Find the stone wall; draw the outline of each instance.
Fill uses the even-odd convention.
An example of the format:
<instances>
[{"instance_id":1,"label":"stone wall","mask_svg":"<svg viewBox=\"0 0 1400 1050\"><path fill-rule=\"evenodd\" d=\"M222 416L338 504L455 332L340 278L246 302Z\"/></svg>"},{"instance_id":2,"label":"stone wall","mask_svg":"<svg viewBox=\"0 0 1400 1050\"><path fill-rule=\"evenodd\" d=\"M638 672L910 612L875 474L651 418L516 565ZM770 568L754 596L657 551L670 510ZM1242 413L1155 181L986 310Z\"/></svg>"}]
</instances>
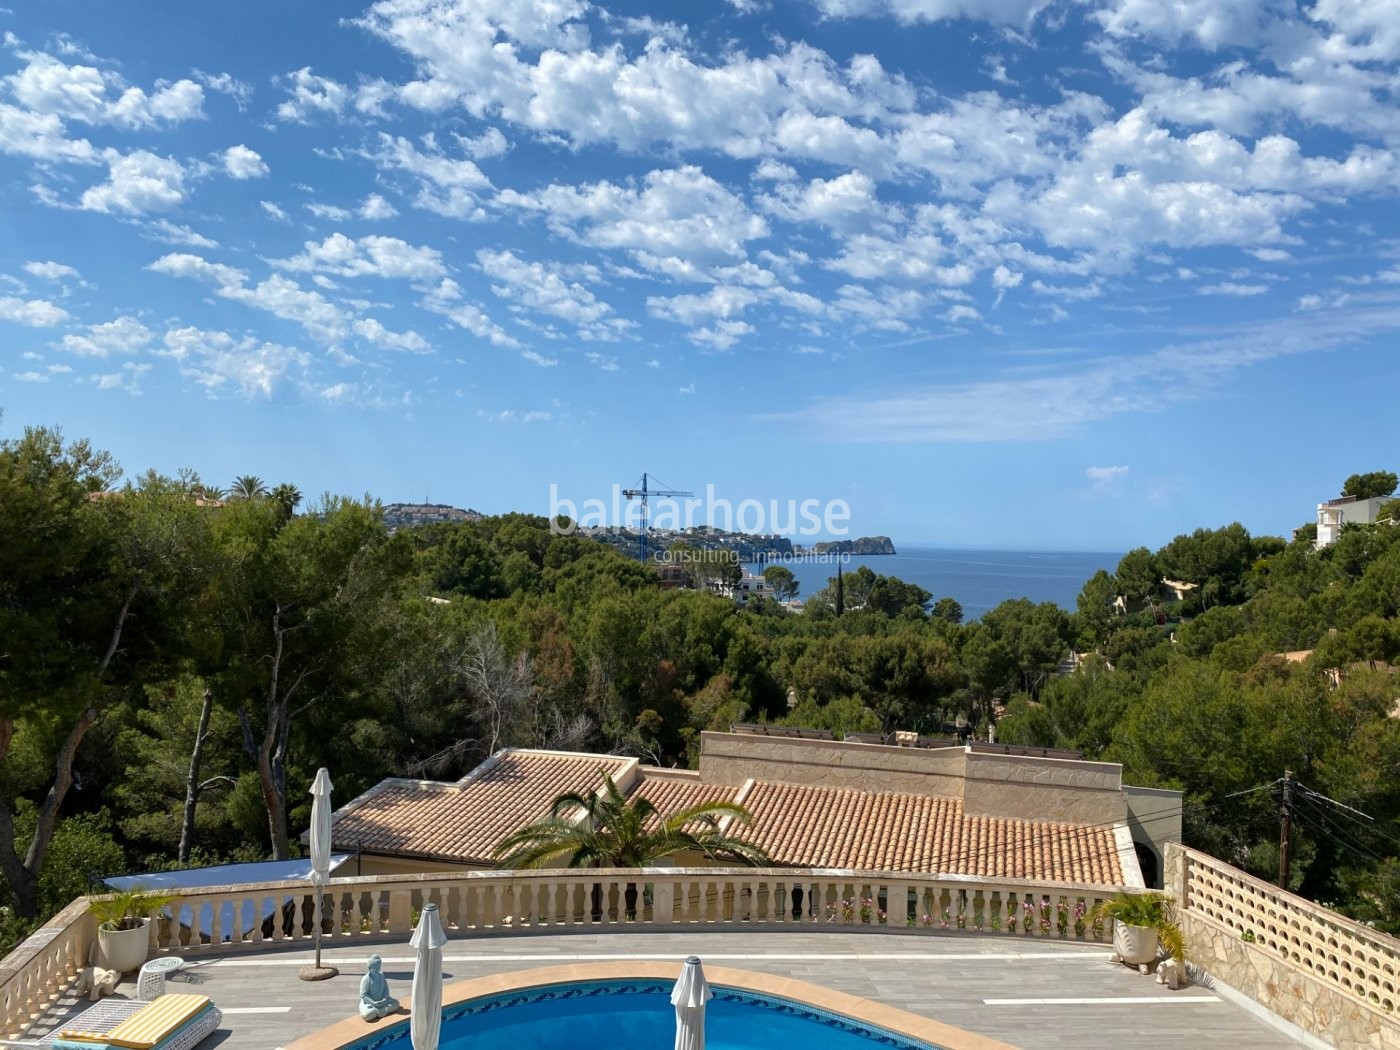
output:
<instances>
[{"instance_id":1,"label":"stone wall","mask_svg":"<svg viewBox=\"0 0 1400 1050\"><path fill-rule=\"evenodd\" d=\"M1123 821L1127 813L1121 783L1121 767L1117 764L972 752L967 757L962 796L967 815L1093 825L1105 825Z\"/></svg>"},{"instance_id":2,"label":"stone wall","mask_svg":"<svg viewBox=\"0 0 1400 1050\"><path fill-rule=\"evenodd\" d=\"M962 800L968 815L1093 825L1111 824L1125 819L1126 812L1119 764L977 752L958 746L934 749L728 733L704 732L699 774L705 782L739 786L751 778L791 784L907 793Z\"/></svg>"},{"instance_id":3,"label":"stone wall","mask_svg":"<svg viewBox=\"0 0 1400 1050\"><path fill-rule=\"evenodd\" d=\"M903 748L882 745L711 732L703 732L700 772L704 782L739 786L751 778L813 786L903 792L950 798L962 796L967 751L960 747L933 749Z\"/></svg>"},{"instance_id":4,"label":"stone wall","mask_svg":"<svg viewBox=\"0 0 1400 1050\"><path fill-rule=\"evenodd\" d=\"M1192 962L1205 971L1201 982L1224 984L1338 1050L1400 1050L1400 1019L1396 1015L1396 982L1400 961L1400 942L1268 884L1198 852L1173 843L1167 850L1165 887L1180 903L1180 919Z\"/></svg>"}]
</instances>

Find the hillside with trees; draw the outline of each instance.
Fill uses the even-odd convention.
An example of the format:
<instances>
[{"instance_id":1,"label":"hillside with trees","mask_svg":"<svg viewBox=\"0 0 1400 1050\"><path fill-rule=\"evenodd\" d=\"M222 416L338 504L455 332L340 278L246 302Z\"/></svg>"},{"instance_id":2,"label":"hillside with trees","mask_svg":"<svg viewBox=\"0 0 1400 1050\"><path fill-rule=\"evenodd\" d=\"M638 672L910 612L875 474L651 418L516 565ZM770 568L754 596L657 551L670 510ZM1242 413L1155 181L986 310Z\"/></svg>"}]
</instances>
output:
<instances>
[{"instance_id":1,"label":"hillside with trees","mask_svg":"<svg viewBox=\"0 0 1400 1050\"><path fill-rule=\"evenodd\" d=\"M1289 768L1305 786L1375 818L1370 822L1304 796L1297 804L1295 882L1302 891L1392 930L1400 926L1400 722L1393 718L1400 658L1400 528L1349 527L1335 546L1315 552L1310 538L1253 537L1239 524L1179 537L1156 552L1140 549L1086 583L1075 611L1013 599L969 623L955 601L864 568L809 597L801 614L759 596L745 607L697 589L663 587L655 570L587 537L554 535L546 519L521 513L388 530L377 503L329 497L307 502L293 486L246 477L219 493L193 473L122 480L116 464L89 444L37 428L0 444L0 847L6 946L103 875L168 866L294 855L309 814L308 787L318 766L330 767L343 802L390 774L456 779L504 745L625 752L667 765L696 762L700 731L765 719L847 732L943 731L949 724L1012 741L1070 748L1124 764L1127 782L1185 789L1187 841L1268 877L1276 871L1278 805L1269 787ZM1071 649L1084 654L1076 672L1062 673Z\"/></svg>"}]
</instances>

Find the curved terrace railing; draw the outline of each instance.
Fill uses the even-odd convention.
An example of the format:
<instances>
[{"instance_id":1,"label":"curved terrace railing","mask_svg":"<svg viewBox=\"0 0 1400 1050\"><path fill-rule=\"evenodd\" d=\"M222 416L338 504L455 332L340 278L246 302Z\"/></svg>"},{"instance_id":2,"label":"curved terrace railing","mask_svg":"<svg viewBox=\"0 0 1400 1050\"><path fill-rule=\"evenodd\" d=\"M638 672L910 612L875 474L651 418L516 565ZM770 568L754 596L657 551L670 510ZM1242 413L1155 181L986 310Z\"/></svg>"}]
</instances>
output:
<instances>
[{"instance_id":1,"label":"curved terrace railing","mask_svg":"<svg viewBox=\"0 0 1400 1050\"><path fill-rule=\"evenodd\" d=\"M329 883L322 904L322 943L327 947L408 938L423 904L436 902L448 932L598 931L619 928L738 927L754 930L873 930L919 934L950 931L971 935L1099 941L1107 934L1088 919L1096 903L1110 893L1102 887L1040 881L1000 880L812 869L647 868L642 869L500 871L340 878ZM152 951L194 957L310 943L315 927L315 895L305 881L184 890L152 926ZM84 900L80 898L22 944L0 967L0 1037L22 1033L89 961L97 932Z\"/></svg>"}]
</instances>

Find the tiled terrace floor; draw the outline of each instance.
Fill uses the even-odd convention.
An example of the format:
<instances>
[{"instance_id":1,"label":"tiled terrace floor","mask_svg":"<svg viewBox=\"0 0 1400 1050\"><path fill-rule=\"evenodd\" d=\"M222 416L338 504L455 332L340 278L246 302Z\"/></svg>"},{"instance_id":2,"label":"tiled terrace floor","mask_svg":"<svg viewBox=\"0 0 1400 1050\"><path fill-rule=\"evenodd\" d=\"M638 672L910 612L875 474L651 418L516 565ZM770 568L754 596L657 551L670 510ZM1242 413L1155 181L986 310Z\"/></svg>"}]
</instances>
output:
<instances>
[{"instance_id":1,"label":"tiled terrace floor","mask_svg":"<svg viewBox=\"0 0 1400 1050\"><path fill-rule=\"evenodd\" d=\"M495 936L451 940L445 950L446 981L569 962L632 958L679 960L691 952L714 964L792 977L897 1007L1025 1048L1073 1048L1077 1050L1128 1050L1169 1045L1205 1050L1277 1050L1298 1045L1248 1012L1205 988L1193 986L1174 992L1126 968L1108 964L1108 947L954 935L918 937L868 933L743 933L697 930L682 932ZM225 1012L223 1026L200 1050L271 1050L354 1013L366 956L378 950L395 994L408 1001L414 956L407 943L327 949L322 957L340 967L341 975L327 982L302 983L295 972L312 957L308 951L267 951L191 962L187 972ZM170 983L170 991L194 990L194 985Z\"/></svg>"}]
</instances>

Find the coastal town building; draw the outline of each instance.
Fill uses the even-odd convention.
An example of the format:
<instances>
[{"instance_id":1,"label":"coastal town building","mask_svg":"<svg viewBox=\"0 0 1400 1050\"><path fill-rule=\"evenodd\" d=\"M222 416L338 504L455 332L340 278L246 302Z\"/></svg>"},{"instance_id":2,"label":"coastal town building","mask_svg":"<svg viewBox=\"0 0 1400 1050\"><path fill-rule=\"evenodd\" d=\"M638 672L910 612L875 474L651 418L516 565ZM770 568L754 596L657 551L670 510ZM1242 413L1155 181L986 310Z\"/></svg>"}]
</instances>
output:
<instances>
[{"instance_id":1,"label":"coastal town building","mask_svg":"<svg viewBox=\"0 0 1400 1050\"><path fill-rule=\"evenodd\" d=\"M1181 794L1122 785L1120 765L1082 760L1070 751L1048 756L1005 745L948 743L920 747L911 733L903 746L748 732L705 732L698 770L664 769L624 756L517 749L499 751L461 780L451 783L390 778L335 812L333 848L356 855L356 872L379 875L493 868L495 847L507 835L547 815L554 798L562 793L598 791L608 775L625 795L645 797L664 815L703 801L729 801L745 805L754 819L742 835L769 852L776 866L957 875L973 880L1036 879L1109 887L1159 885L1167 844L1181 839Z\"/></svg>"},{"instance_id":2,"label":"coastal town building","mask_svg":"<svg viewBox=\"0 0 1400 1050\"><path fill-rule=\"evenodd\" d=\"M733 600L743 607L754 597L769 597L773 594L764 575L743 571L736 580L713 578L708 582L712 592Z\"/></svg>"}]
</instances>

